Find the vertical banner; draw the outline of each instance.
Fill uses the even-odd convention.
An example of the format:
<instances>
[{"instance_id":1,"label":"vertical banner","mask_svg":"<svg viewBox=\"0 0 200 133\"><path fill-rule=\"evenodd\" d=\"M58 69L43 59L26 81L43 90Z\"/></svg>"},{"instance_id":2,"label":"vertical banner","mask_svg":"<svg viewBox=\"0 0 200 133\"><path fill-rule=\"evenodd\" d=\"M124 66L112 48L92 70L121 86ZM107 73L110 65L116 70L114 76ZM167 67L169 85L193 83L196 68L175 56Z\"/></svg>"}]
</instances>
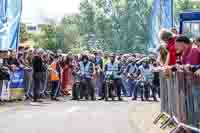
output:
<instances>
[{"instance_id":1,"label":"vertical banner","mask_svg":"<svg viewBox=\"0 0 200 133\"><path fill-rule=\"evenodd\" d=\"M20 22L21 15L22 9L22 0L0 0L0 49L17 49L19 40Z\"/></svg>"},{"instance_id":2,"label":"vertical banner","mask_svg":"<svg viewBox=\"0 0 200 133\"><path fill-rule=\"evenodd\" d=\"M162 21L161 25L163 29L164 28L169 29L173 27L173 0L163 0L162 4L161 17Z\"/></svg>"},{"instance_id":3,"label":"vertical banner","mask_svg":"<svg viewBox=\"0 0 200 133\"><path fill-rule=\"evenodd\" d=\"M173 0L154 0L153 2L151 16L150 20L149 33L150 40L149 43L149 51L153 51L153 49L155 49L159 42L158 33L160 30L160 28L164 28L169 29L173 27Z\"/></svg>"},{"instance_id":4,"label":"vertical banner","mask_svg":"<svg viewBox=\"0 0 200 133\"><path fill-rule=\"evenodd\" d=\"M154 0L152 6L151 16L149 20L150 21L149 24L150 22L149 29L149 35L150 39L148 49L150 50L148 51L153 51L155 49L159 42L158 41L158 34L160 27L160 0Z\"/></svg>"},{"instance_id":5,"label":"vertical banner","mask_svg":"<svg viewBox=\"0 0 200 133\"><path fill-rule=\"evenodd\" d=\"M7 0L0 0L0 49L5 49L6 48L6 44L7 40L6 42L7 32L6 33L7 29L7 27L6 29L7 25L6 22L7 16L6 18L6 13L7 7L6 9L7 5Z\"/></svg>"}]
</instances>

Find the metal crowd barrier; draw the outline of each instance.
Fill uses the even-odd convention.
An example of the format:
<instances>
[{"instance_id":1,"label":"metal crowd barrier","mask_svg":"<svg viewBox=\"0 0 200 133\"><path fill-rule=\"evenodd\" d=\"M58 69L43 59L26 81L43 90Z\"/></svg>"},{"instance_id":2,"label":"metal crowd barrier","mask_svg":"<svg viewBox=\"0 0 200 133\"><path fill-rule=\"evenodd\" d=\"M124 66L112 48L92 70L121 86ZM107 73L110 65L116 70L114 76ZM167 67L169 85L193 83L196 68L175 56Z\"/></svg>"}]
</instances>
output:
<instances>
[{"instance_id":1,"label":"metal crowd barrier","mask_svg":"<svg viewBox=\"0 0 200 133\"><path fill-rule=\"evenodd\" d=\"M26 95L27 96L33 95L32 92L33 94L32 90L34 86L33 81L33 73L32 69L26 69L28 68L22 70L24 70L23 80L24 80L23 84L23 88L22 85L20 88L22 87L23 91L23 92L22 96ZM5 100L7 101L12 100L10 92L12 90L9 88L9 84L5 89L5 83L7 86L7 82L10 82L6 80L0 80L0 100ZM42 83L41 81L42 86L39 91L40 94L48 93L49 85L48 87L49 79L49 71L47 71L42 73ZM17 92L14 93L20 94L19 93L18 89ZM21 96L20 99L23 99Z\"/></svg>"},{"instance_id":2,"label":"metal crowd barrier","mask_svg":"<svg viewBox=\"0 0 200 133\"><path fill-rule=\"evenodd\" d=\"M161 102L161 112L164 113L168 114L172 118L176 118L181 124L182 125L186 125L191 126L191 131L193 127L194 128L200 127L199 125L200 123L200 77L195 76L192 72L185 72L181 71L183 72L174 72L169 75L166 76L163 72L160 72Z\"/></svg>"}]
</instances>

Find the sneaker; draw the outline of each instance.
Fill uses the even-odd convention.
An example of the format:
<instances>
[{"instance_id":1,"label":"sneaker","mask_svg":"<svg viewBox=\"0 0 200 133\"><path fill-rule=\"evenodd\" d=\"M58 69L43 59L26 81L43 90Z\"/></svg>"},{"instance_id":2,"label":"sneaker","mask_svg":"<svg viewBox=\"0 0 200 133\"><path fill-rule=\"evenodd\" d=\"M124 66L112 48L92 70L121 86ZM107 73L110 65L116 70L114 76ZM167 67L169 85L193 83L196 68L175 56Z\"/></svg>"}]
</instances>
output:
<instances>
[{"instance_id":1,"label":"sneaker","mask_svg":"<svg viewBox=\"0 0 200 133\"><path fill-rule=\"evenodd\" d=\"M99 100L104 100L103 96L102 98L97 99Z\"/></svg>"},{"instance_id":2,"label":"sneaker","mask_svg":"<svg viewBox=\"0 0 200 133\"><path fill-rule=\"evenodd\" d=\"M156 98L154 98L154 102L158 102L158 99Z\"/></svg>"},{"instance_id":3,"label":"sneaker","mask_svg":"<svg viewBox=\"0 0 200 133\"><path fill-rule=\"evenodd\" d=\"M60 100L56 98L53 98L50 100L55 101L60 101Z\"/></svg>"},{"instance_id":4,"label":"sneaker","mask_svg":"<svg viewBox=\"0 0 200 133\"><path fill-rule=\"evenodd\" d=\"M73 98L70 100L77 100L77 98Z\"/></svg>"},{"instance_id":5,"label":"sneaker","mask_svg":"<svg viewBox=\"0 0 200 133\"><path fill-rule=\"evenodd\" d=\"M150 101L149 98L144 99L148 102Z\"/></svg>"},{"instance_id":6,"label":"sneaker","mask_svg":"<svg viewBox=\"0 0 200 133\"><path fill-rule=\"evenodd\" d=\"M112 101L115 101L115 98L113 96Z\"/></svg>"},{"instance_id":7,"label":"sneaker","mask_svg":"<svg viewBox=\"0 0 200 133\"><path fill-rule=\"evenodd\" d=\"M96 98L91 98L92 101L96 101Z\"/></svg>"},{"instance_id":8,"label":"sneaker","mask_svg":"<svg viewBox=\"0 0 200 133\"><path fill-rule=\"evenodd\" d=\"M42 100L38 100L35 102L42 103L44 102Z\"/></svg>"},{"instance_id":9,"label":"sneaker","mask_svg":"<svg viewBox=\"0 0 200 133\"><path fill-rule=\"evenodd\" d=\"M138 99L136 98L132 98L133 101L136 101Z\"/></svg>"},{"instance_id":10,"label":"sneaker","mask_svg":"<svg viewBox=\"0 0 200 133\"><path fill-rule=\"evenodd\" d=\"M120 97L119 99L118 97L118 101L122 101L124 100Z\"/></svg>"},{"instance_id":11,"label":"sneaker","mask_svg":"<svg viewBox=\"0 0 200 133\"><path fill-rule=\"evenodd\" d=\"M32 98L29 98L31 97L26 96L25 96L24 100L26 101Z\"/></svg>"},{"instance_id":12,"label":"sneaker","mask_svg":"<svg viewBox=\"0 0 200 133\"><path fill-rule=\"evenodd\" d=\"M71 95L68 91L66 94L66 96L70 96Z\"/></svg>"}]
</instances>

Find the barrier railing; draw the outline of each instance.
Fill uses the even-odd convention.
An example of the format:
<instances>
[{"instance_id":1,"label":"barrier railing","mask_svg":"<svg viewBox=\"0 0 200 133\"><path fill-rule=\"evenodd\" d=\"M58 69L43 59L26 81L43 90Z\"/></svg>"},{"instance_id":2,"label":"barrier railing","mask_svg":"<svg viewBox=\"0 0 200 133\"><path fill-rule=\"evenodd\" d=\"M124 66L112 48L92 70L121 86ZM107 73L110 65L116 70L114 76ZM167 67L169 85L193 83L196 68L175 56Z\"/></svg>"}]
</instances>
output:
<instances>
[{"instance_id":1,"label":"barrier railing","mask_svg":"<svg viewBox=\"0 0 200 133\"><path fill-rule=\"evenodd\" d=\"M162 112L154 122L156 124L160 118L164 115L167 115L168 117L162 125L161 128L166 128L167 125L171 123L176 123L176 128L172 131L170 132L181 132L179 128L182 128L187 132L191 131L200 132L198 128L200 123L200 77L196 76L191 72L186 72L182 71L180 72L174 72L168 75L162 72L160 72L161 102L161 112Z\"/></svg>"},{"instance_id":2,"label":"barrier railing","mask_svg":"<svg viewBox=\"0 0 200 133\"><path fill-rule=\"evenodd\" d=\"M23 100L25 95L27 97L28 97L32 96L34 84L33 81L33 73L32 69L28 68L20 68L15 71L9 71L10 79L11 80L5 80L1 79L0 82L0 100L5 101L10 101ZM41 86L38 90L39 95L41 96L45 96L49 94L48 89L51 87L48 87L49 77L49 71L47 71L41 73L42 77L42 82L37 84L41 84Z\"/></svg>"}]
</instances>

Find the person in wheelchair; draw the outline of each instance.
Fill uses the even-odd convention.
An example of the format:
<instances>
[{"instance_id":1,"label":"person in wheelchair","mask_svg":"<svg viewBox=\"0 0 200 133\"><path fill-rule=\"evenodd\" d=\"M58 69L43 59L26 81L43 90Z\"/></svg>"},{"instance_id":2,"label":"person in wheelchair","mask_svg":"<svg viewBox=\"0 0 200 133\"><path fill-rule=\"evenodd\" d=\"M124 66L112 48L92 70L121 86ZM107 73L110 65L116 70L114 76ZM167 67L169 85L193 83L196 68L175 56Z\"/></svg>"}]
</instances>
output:
<instances>
[{"instance_id":1,"label":"person in wheelchair","mask_svg":"<svg viewBox=\"0 0 200 133\"><path fill-rule=\"evenodd\" d=\"M104 95L103 99L104 97L107 101L108 96L112 96L111 97L113 101L115 96L117 93L118 100L120 101L124 100L121 97L121 92L122 84L121 73L122 73L120 64L119 63L115 61L115 56L116 55L112 54L110 56L110 62L105 65L104 73L105 73L104 91ZM106 84L107 83L108 83L108 81L111 83L108 91Z\"/></svg>"},{"instance_id":2,"label":"person in wheelchair","mask_svg":"<svg viewBox=\"0 0 200 133\"><path fill-rule=\"evenodd\" d=\"M141 100L144 101L144 97L146 101L149 101L150 93L151 89L152 90L152 94L154 101L157 101L155 94L156 95L155 89L154 91L152 84L153 78L153 74L152 67L149 61L147 60L146 60L142 63L144 64L140 66L139 69L140 76L138 78L139 81L137 82L135 90L135 94L132 100L137 100L137 92L139 88L140 90L141 96Z\"/></svg>"}]
</instances>

